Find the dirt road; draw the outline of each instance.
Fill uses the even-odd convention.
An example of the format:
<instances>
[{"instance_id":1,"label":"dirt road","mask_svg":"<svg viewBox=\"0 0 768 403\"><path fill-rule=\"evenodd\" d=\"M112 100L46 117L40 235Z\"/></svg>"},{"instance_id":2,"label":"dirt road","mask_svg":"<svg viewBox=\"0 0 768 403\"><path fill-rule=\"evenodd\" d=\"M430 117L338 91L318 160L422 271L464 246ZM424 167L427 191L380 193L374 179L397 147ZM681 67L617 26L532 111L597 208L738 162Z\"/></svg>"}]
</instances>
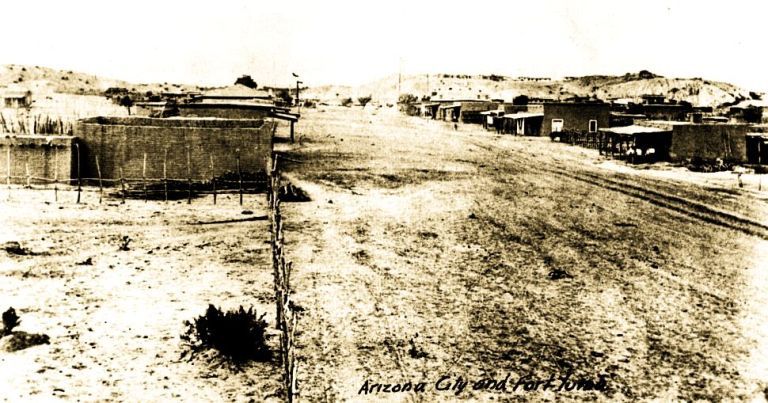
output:
<instances>
[{"instance_id":1,"label":"dirt road","mask_svg":"<svg viewBox=\"0 0 768 403\"><path fill-rule=\"evenodd\" d=\"M299 375L302 398L311 401L360 400L449 400L457 397L472 400L591 399L595 400L761 398L768 383L767 339L764 288L766 281L765 201L759 195L726 189L713 189L672 180L652 180L640 171L621 174L600 167L604 163L594 152L538 139L498 136L473 125L461 127L388 113L330 109L305 112L299 132L302 141L284 154L285 176L308 192L314 201L286 205L288 250L296 268L292 284L302 307ZM545 389L523 390L524 381L567 376L572 380L605 380L605 391ZM503 381L509 374L505 391L474 390L474 381L485 378ZM412 388L423 381L425 392L391 392L409 382ZM391 384L387 393L373 384ZM457 378L471 381L462 390Z\"/></svg>"}]
</instances>

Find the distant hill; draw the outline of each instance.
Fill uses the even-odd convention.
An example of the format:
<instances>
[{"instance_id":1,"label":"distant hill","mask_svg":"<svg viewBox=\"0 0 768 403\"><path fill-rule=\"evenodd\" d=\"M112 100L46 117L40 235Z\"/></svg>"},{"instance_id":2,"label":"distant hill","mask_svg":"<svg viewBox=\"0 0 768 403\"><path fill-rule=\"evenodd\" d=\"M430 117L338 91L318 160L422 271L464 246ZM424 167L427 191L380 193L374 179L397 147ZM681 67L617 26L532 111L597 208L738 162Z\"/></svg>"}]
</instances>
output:
<instances>
[{"instance_id":1,"label":"distant hill","mask_svg":"<svg viewBox=\"0 0 768 403\"><path fill-rule=\"evenodd\" d=\"M73 94L100 95L109 87L120 87L139 92L145 93L149 91L156 93L161 92L198 91L204 88L196 86L164 83L136 84L121 80L103 78L98 76L69 70L61 70L38 66L20 65L5 65L0 67L0 86L16 86L30 89L35 93L42 93L51 92Z\"/></svg>"},{"instance_id":2,"label":"distant hill","mask_svg":"<svg viewBox=\"0 0 768 403\"><path fill-rule=\"evenodd\" d=\"M447 74L409 75L400 77L393 75L358 87L340 86L326 86L310 88L304 92L304 98L315 98L326 101L347 97L355 98L370 94L375 102L386 103L395 103L400 93L408 93L420 97L429 96L433 99L502 99L510 102L516 95L526 95L530 97L563 100L573 97L588 97L606 100L626 98L637 101L645 94L663 95L667 98L679 101L686 101L698 106L717 106L735 103L745 99L750 99L750 92L731 84L706 80L699 78L666 78L645 71L638 73L628 73L622 76L595 76L573 77L557 80L546 78L517 78L493 75L467 75Z\"/></svg>"},{"instance_id":3,"label":"distant hill","mask_svg":"<svg viewBox=\"0 0 768 403\"><path fill-rule=\"evenodd\" d=\"M510 102L516 95L526 95L530 97L564 100L574 96L598 98L602 100L624 98L638 101L643 94L663 95L669 99L688 102L700 106L717 106L733 104L752 98L750 92L731 84L706 80L699 78L666 78L644 71L637 73L628 73L622 76L595 76L573 77L557 80L545 78L524 78L493 75L426 74L418 75L390 76L357 87L332 85L313 87L302 90L301 99L313 98L328 102L337 102L344 98L354 98L371 95L375 103L395 103L400 94L412 94L420 97L429 96L433 99L502 99ZM67 70L59 70L40 66L6 65L0 67L0 86L24 87L33 91L34 96L52 92L70 94L100 95L110 87L126 88L133 92L146 93L203 91L212 88L190 85L167 83L135 83Z\"/></svg>"}]
</instances>

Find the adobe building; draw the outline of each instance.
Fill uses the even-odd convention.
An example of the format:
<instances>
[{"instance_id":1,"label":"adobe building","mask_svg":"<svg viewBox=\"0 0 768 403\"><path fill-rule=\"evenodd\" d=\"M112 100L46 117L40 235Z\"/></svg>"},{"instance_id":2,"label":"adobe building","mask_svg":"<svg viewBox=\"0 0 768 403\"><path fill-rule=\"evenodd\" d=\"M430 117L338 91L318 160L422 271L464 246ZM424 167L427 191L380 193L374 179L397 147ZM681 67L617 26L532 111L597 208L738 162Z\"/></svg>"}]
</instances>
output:
<instances>
[{"instance_id":1,"label":"adobe building","mask_svg":"<svg viewBox=\"0 0 768 403\"><path fill-rule=\"evenodd\" d=\"M50 183L43 178L56 179L61 183L70 183L69 180L75 176L75 166L74 149L77 140L72 136L11 135L5 134L0 139L0 156L3 160L1 171L3 176L1 180L5 182L10 179L11 184L27 184L27 178L30 178L29 184Z\"/></svg>"},{"instance_id":2,"label":"adobe building","mask_svg":"<svg viewBox=\"0 0 768 403\"><path fill-rule=\"evenodd\" d=\"M745 124L730 124L704 123L702 124L676 124L672 126L672 135L669 156L672 161L679 161L689 159L700 159L708 161L720 159L726 162L741 163L747 163L747 134L750 130L750 126Z\"/></svg>"},{"instance_id":3,"label":"adobe building","mask_svg":"<svg viewBox=\"0 0 768 403\"><path fill-rule=\"evenodd\" d=\"M31 107L32 101L32 92L28 90L5 88L0 90L0 108L10 108L14 109Z\"/></svg>"},{"instance_id":4,"label":"adobe building","mask_svg":"<svg viewBox=\"0 0 768 403\"><path fill-rule=\"evenodd\" d=\"M184 103L176 105L178 112L178 116L184 117L199 118L212 117L226 119L262 119L273 116L276 112L288 113L288 109L278 107L272 104L263 104L240 102L197 102L193 103Z\"/></svg>"},{"instance_id":5,"label":"adobe building","mask_svg":"<svg viewBox=\"0 0 768 403\"><path fill-rule=\"evenodd\" d=\"M528 136L540 136L542 125L544 117L544 113L528 112L518 112L516 113L506 113L503 117L503 125L502 132L515 135Z\"/></svg>"},{"instance_id":6,"label":"adobe building","mask_svg":"<svg viewBox=\"0 0 768 403\"><path fill-rule=\"evenodd\" d=\"M728 113L729 117L736 122L747 123L754 123L759 124L768 123L768 102L760 100L747 100L735 105L731 106Z\"/></svg>"},{"instance_id":7,"label":"adobe building","mask_svg":"<svg viewBox=\"0 0 768 403\"><path fill-rule=\"evenodd\" d=\"M274 122L267 120L242 119L237 120L202 118L95 117L78 121L74 132L81 144L81 176L97 178L96 160L98 157L102 179L132 178L163 178L163 160L166 160L167 178L187 178L189 169L192 180L199 181L237 170L237 155L239 155L241 171L253 173L266 172L271 162ZM146 172L144 172L144 160L146 154ZM187 152L189 152L189 167L187 163Z\"/></svg>"},{"instance_id":8,"label":"adobe building","mask_svg":"<svg viewBox=\"0 0 768 403\"><path fill-rule=\"evenodd\" d=\"M266 91L264 90L254 89L241 84L236 84L231 86L209 90L193 97L194 101L203 102L225 103L238 102L267 103L273 103L274 96L271 90Z\"/></svg>"},{"instance_id":9,"label":"adobe building","mask_svg":"<svg viewBox=\"0 0 768 403\"><path fill-rule=\"evenodd\" d=\"M598 149L601 154L626 158L631 162L652 162L668 160L672 133L672 129L666 129L635 125L624 126L599 129L598 142Z\"/></svg>"},{"instance_id":10,"label":"adobe building","mask_svg":"<svg viewBox=\"0 0 768 403\"><path fill-rule=\"evenodd\" d=\"M552 133L563 132L596 133L601 128L609 127L610 111L610 104L604 103L545 103L543 107L543 119L540 136L551 136Z\"/></svg>"},{"instance_id":11,"label":"adobe building","mask_svg":"<svg viewBox=\"0 0 768 403\"><path fill-rule=\"evenodd\" d=\"M480 100L436 100L440 104L437 111L437 119L451 122L474 123L480 124L484 122L482 112L498 109L499 102Z\"/></svg>"}]
</instances>

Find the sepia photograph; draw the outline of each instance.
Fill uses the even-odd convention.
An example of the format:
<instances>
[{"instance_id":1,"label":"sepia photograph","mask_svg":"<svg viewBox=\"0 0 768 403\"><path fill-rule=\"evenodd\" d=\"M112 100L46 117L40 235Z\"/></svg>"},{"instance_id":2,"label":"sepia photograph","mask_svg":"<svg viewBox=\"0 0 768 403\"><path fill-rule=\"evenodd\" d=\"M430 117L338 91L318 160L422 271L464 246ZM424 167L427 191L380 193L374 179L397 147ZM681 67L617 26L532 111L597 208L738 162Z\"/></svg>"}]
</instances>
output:
<instances>
[{"instance_id":1,"label":"sepia photograph","mask_svg":"<svg viewBox=\"0 0 768 403\"><path fill-rule=\"evenodd\" d=\"M599 0L512 2L289 0L154 1L16 0L1 5L3 35L0 63L0 402L567 402L768 401L768 59L766 53L768 3L756 1L647 0L633 3Z\"/></svg>"}]
</instances>

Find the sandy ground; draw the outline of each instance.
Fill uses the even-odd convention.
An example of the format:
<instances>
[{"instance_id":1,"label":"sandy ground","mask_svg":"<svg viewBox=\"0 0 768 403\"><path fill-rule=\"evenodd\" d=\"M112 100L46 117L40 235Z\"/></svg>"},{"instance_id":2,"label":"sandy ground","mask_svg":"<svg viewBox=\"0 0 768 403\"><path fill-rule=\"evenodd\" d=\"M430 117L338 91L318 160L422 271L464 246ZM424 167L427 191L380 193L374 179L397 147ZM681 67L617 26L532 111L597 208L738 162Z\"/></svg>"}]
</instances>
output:
<instances>
[{"instance_id":1,"label":"sandy ground","mask_svg":"<svg viewBox=\"0 0 768 403\"><path fill-rule=\"evenodd\" d=\"M328 109L305 112L300 130L302 142L286 153L286 176L310 193L313 202L287 205L289 253L297 268L293 280L298 303L306 309L301 319L299 387L306 401L367 400L532 400L677 400L762 399L768 383L764 299L766 241L647 202L632 195L551 173L589 173L624 183L635 183L765 222L765 202L762 193L725 183L700 183L701 176L684 173L648 180L675 168L629 169L624 164L600 159L596 152L538 139L497 136L472 125L460 127L393 114ZM472 384L459 393L435 390L438 379L503 379L510 373L510 383L528 374L539 379L568 374L585 379L607 378L607 391L500 391L472 390ZM425 393L360 393L367 380L371 384L427 383ZM554 280L549 275L562 269L573 277Z\"/></svg>"},{"instance_id":2,"label":"sandy ground","mask_svg":"<svg viewBox=\"0 0 768 403\"><path fill-rule=\"evenodd\" d=\"M296 145L278 144L286 178L309 193L312 202L284 204L288 256L293 260L295 303L302 308L298 338L300 400L306 401L595 400L763 400L768 381L768 335L765 292L768 247L764 238L649 201L616 185L612 190L599 185L608 180L702 203L759 223L767 223L765 192L711 175L691 174L672 166L634 167L601 158L596 152L538 139L494 135L475 126L453 126L383 111L327 108L303 111ZM92 189L78 206L73 192L61 192L56 204L51 190L29 190L0 187L0 242L17 241L33 253L23 256L0 253L0 308L15 307L23 320L19 330L50 335L50 344L0 355L0 391L4 400L235 401L277 400L281 388L279 363L254 363L239 374L209 365L205 360L179 361L183 322L203 313L209 302L228 308L251 305L274 321L267 221L248 219L265 215L263 195L248 196L242 208L234 195L212 207L210 198L195 199L194 204L107 200L101 205ZM541 380L571 373L571 380L606 378L605 391L513 390L515 382L526 375ZM375 391L373 384L425 384L424 392L359 394L365 382ZM509 375L506 391L474 390L472 382L485 378L501 380ZM120 236L133 238L129 251L118 250ZM270 329L272 348L277 348L276 332ZM458 377L471 383L459 391Z\"/></svg>"},{"instance_id":3,"label":"sandy ground","mask_svg":"<svg viewBox=\"0 0 768 403\"><path fill-rule=\"evenodd\" d=\"M1 193L0 242L17 241L33 253L23 257L0 252L0 308L15 307L22 320L19 330L50 335L50 343L11 353L0 352L0 400L19 401L79 400L88 401L264 401L281 388L277 363L255 363L239 374L207 364L206 359L180 360L183 322L203 314L209 302L230 310L241 305L272 313L272 285L266 220L241 221L266 214L264 195L246 196L244 207L239 206L236 195L220 196L218 205L212 207L210 198L195 199L190 207L185 201L165 203L130 200L124 205L110 198L99 206L97 192L85 193L82 204L75 204L75 192L59 192L59 203L55 203L52 190L27 190L13 187L10 200L5 186ZM119 251L119 237L130 236L129 251ZM208 224L224 220L241 220L226 224ZM273 348L277 347L276 333L271 331ZM253 215L240 214L245 209L253 210ZM79 264L90 258L93 265Z\"/></svg>"}]
</instances>

